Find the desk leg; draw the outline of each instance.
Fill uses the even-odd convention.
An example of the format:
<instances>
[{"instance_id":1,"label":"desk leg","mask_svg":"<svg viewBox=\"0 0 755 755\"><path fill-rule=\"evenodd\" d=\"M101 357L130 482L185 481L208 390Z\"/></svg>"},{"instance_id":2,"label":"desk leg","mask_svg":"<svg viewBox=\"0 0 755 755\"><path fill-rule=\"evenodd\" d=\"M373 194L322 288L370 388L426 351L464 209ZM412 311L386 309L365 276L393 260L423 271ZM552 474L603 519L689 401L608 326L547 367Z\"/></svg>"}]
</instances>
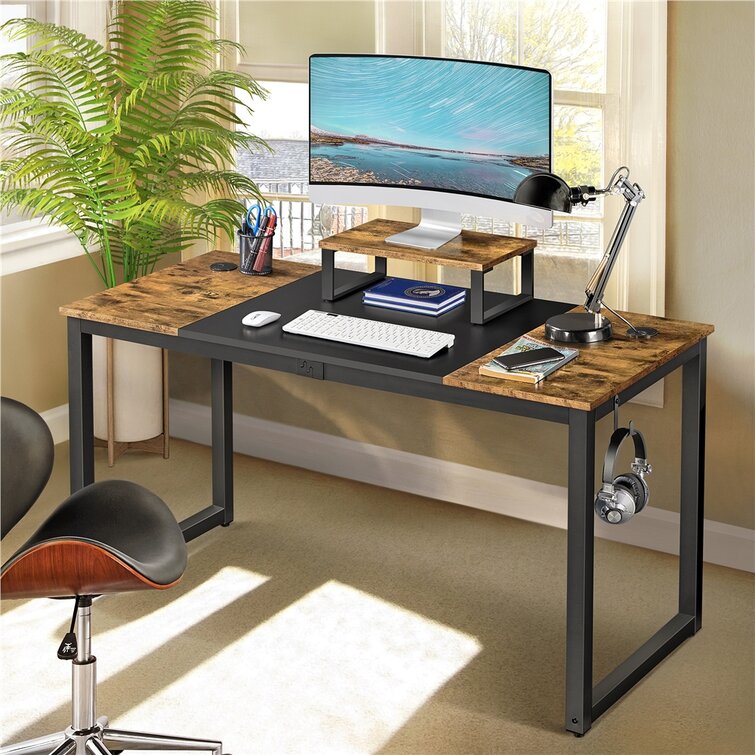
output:
<instances>
[{"instance_id":1,"label":"desk leg","mask_svg":"<svg viewBox=\"0 0 755 755\"><path fill-rule=\"evenodd\" d=\"M702 601L704 502L705 417L706 413L706 340L700 342L699 355L683 365L682 425L681 454L680 550L679 571L679 613L693 617L693 634L701 628Z\"/></svg>"},{"instance_id":2,"label":"desk leg","mask_svg":"<svg viewBox=\"0 0 755 755\"><path fill-rule=\"evenodd\" d=\"M72 494L94 481L93 381L92 355L92 335L81 330L81 319L69 317L67 321L68 341L69 433L70 467L70 489Z\"/></svg>"},{"instance_id":3,"label":"desk leg","mask_svg":"<svg viewBox=\"0 0 755 755\"><path fill-rule=\"evenodd\" d=\"M212 402L212 496L213 506L223 508L222 526L228 526L233 520L233 469L232 362L214 359L211 364Z\"/></svg>"},{"instance_id":4,"label":"desk leg","mask_svg":"<svg viewBox=\"0 0 755 755\"><path fill-rule=\"evenodd\" d=\"M594 519L593 501L594 497L595 433L595 412L569 410L568 471L567 621L566 656L566 689L565 724L568 731L581 735L590 729L592 722L593 589Z\"/></svg>"},{"instance_id":5,"label":"desk leg","mask_svg":"<svg viewBox=\"0 0 755 755\"><path fill-rule=\"evenodd\" d=\"M211 406L212 504L180 522L181 529L187 542L219 525L228 526L233 520L233 429L232 406L232 362L216 359L211 359Z\"/></svg>"}]
</instances>

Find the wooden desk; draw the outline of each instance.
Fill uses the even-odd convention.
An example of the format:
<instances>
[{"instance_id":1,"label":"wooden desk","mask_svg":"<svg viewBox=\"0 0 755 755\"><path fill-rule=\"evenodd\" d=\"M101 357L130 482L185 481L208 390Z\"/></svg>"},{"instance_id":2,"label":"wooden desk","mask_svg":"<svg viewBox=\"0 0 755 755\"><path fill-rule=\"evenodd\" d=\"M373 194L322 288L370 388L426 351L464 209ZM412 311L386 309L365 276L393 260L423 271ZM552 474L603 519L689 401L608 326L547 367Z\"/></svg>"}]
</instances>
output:
<instances>
[{"instance_id":1,"label":"wooden desk","mask_svg":"<svg viewBox=\"0 0 755 755\"><path fill-rule=\"evenodd\" d=\"M214 252L61 308L68 321L71 490L75 491L94 481L92 394L92 334L103 335L209 357L212 379L212 504L181 523L187 540L233 519L232 362L239 362L316 378L555 422L568 425L568 490L566 676L565 729L580 736L590 729L592 722L683 641L701 628L706 345L711 326L627 313L632 321L657 328L660 336L647 342L624 338L622 325L612 341L580 347L580 357L536 387L478 376L477 366L525 331L543 338L542 324L549 311L565 311L570 306L532 300L485 326L469 323L469 304L432 322L412 320L424 327L455 330L457 342L448 353L425 360L283 334L280 326L309 307L347 313L360 310L362 296L357 292L333 302L322 301L322 277L318 269L276 260L273 275L262 277L210 272L209 263L236 257ZM596 421L612 411L617 398L622 404L678 368L683 370L679 586L679 603L672 618L596 686L592 683L595 432ZM276 325L253 332L239 324L241 316L254 308L286 312ZM420 316L382 310L364 315L392 322L405 322ZM346 286L354 284L353 273L340 271ZM459 353L471 355L459 362Z\"/></svg>"}]
</instances>

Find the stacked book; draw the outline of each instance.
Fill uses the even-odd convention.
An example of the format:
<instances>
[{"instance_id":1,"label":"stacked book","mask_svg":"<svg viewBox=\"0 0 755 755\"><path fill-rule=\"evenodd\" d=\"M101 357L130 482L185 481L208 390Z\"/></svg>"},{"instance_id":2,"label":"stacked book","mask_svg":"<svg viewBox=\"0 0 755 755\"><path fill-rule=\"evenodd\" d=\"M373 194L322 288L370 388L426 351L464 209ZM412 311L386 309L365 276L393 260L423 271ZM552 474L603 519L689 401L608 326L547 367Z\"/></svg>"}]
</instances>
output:
<instances>
[{"instance_id":1,"label":"stacked book","mask_svg":"<svg viewBox=\"0 0 755 755\"><path fill-rule=\"evenodd\" d=\"M577 357L579 352L575 349L540 341L524 334L515 343L498 356L502 356L548 347L553 348L562 354L562 358L553 361L512 370L506 370L493 361L480 365L479 373L485 376L512 380L536 384Z\"/></svg>"},{"instance_id":2,"label":"stacked book","mask_svg":"<svg viewBox=\"0 0 755 755\"><path fill-rule=\"evenodd\" d=\"M363 292L363 304L431 316L439 316L462 305L466 297L466 289L460 287L398 278L388 278Z\"/></svg>"}]
</instances>

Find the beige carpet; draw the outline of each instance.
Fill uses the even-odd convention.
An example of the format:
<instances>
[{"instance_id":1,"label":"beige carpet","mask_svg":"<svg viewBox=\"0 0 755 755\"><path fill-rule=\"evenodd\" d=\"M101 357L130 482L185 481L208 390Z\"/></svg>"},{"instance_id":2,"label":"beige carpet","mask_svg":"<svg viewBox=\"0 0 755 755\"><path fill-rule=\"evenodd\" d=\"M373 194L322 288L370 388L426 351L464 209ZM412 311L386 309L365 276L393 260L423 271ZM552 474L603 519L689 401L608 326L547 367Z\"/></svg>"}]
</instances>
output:
<instances>
[{"instance_id":1,"label":"beige carpet","mask_svg":"<svg viewBox=\"0 0 755 755\"><path fill-rule=\"evenodd\" d=\"M190 564L181 586L168 591L122 594L95 603L93 649L99 660L99 709L119 726L223 739L228 753L251 753L755 753L754 712L753 575L706 565L704 627L578 739L563 732L565 531L239 456L236 460L236 522L229 528L215 530L190 543ZM8 742L64 728L68 723L69 667L54 656L69 619L69 603L41 600L2 603L2 741ZM659 628L675 612L677 563L675 557L598 540L596 556L596 679ZM170 462L138 453L122 458L111 473L98 450L98 475L138 480L163 496L180 518L207 504L210 495L208 449L175 441ZM3 544L6 559L67 491L67 448L60 445L54 475L41 500Z\"/></svg>"}]
</instances>

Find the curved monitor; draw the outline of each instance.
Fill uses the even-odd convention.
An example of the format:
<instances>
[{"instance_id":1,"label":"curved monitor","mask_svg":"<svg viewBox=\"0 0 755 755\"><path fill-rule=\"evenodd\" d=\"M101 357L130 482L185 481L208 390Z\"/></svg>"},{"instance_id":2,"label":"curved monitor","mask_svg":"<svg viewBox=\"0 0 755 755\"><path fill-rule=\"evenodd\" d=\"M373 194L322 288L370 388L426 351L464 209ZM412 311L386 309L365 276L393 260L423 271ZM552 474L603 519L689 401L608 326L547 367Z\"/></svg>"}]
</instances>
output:
<instances>
[{"instance_id":1,"label":"curved monitor","mask_svg":"<svg viewBox=\"0 0 755 755\"><path fill-rule=\"evenodd\" d=\"M552 226L552 211L513 203L513 196L519 183L533 172L552 171L552 94L550 73L544 70L483 62L404 56L318 54L310 57L310 194L312 201L325 204L381 204L420 207L424 217L420 226L391 241L433 248L459 233L461 212L489 216L540 227Z\"/></svg>"}]
</instances>

